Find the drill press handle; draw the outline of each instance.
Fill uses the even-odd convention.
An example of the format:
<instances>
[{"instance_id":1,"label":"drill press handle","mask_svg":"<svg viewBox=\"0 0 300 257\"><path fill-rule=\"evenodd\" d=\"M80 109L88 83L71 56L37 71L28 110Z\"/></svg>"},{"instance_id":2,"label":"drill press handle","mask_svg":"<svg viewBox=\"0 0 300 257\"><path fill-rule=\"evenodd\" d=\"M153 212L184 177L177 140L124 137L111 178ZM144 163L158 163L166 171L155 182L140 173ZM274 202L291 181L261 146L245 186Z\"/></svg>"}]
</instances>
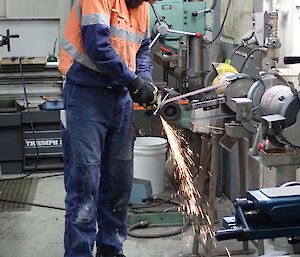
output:
<instances>
[{"instance_id":1,"label":"drill press handle","mask_svg":"<svg viewBox=\"0 0 300 257\"><path fill-rule=\"evenodd\" d=\"M7 48L10 53L10 39L13 38L19 38L19 35L11 35L9 29L7 29L7 31L6 36L4 36L0 35L0 46L8 45L7 46Z\"/></svg>"}]
</instances>

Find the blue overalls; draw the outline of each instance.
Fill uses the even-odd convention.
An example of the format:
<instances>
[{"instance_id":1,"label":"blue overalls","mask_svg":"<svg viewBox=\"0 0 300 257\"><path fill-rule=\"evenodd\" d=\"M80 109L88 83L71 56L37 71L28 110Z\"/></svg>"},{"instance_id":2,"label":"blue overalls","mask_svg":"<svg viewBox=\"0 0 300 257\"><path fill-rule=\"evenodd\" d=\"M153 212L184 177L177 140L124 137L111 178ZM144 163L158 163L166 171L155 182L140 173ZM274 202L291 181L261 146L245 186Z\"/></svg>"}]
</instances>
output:
<instances>
[{"instance_id":1,"label":"blue overalls","mask_svg":"<svg viewBox=\"0 0 300 257\"><path fill-rule=\"evenodd\" d=\"M67 117L67 127L62 130L63 136L63 145L65 165L66 208L65 233L65 257L93 257L92 252L95 240L101 245L112 246L117 253L122 253L122 243L126 238L126 214L131 190L133 173L133 145L134 139L133 116L133 104L128 91L120 89L113 89L106 87L84 87L76 85L73 81L67 80L64 91L64 100ZM96 235L97 221L99 230Z\"/></svg>"},{"instance_id":2,"label":"blue overalls","mask_svg":"<svg viewBox=\"0 0 300 257\"><path fill-rule=\"evenodd\" d=\"M133 125L133 104L126 86L138 76L151 80L152 66L149 47L151 40L148 34L142 35L130 33L121 26L118 31L123 32L111 35L115 37L118 35L126 37L115 42L122 42L127 39L126 45L131 46L128 42L133 44L140 43L140 47L135 57L127 48L122 46L118 49L125 52L132 60L136 59L136 69L134 73L120 57L112 46L110 33L116 32L116 26L111 26L109 19L110 15L117 19L122 19L114 11L109 9L108 4L116 1L75 1L71 14L72 19L67 28L67 35L64 39L64 53L75 59L66 75L67 80L64 90L64 102L67 115L67 127L62 129L65 170L66 206L65 233L65 257L93 257L92 251L95 241L104 246L111 246L117 255L122 253L122 243L126 237L126 215L132 183L133 147L134 136ZM95 13L87 13L90 9L94 9ZM82 47L86 53L79 52ZM77 3L81 3L82 11ZM101 13L101 9L106 10L105 13ZM97 232L97 222L99 231Z\"/></svg>"}]
</instances>

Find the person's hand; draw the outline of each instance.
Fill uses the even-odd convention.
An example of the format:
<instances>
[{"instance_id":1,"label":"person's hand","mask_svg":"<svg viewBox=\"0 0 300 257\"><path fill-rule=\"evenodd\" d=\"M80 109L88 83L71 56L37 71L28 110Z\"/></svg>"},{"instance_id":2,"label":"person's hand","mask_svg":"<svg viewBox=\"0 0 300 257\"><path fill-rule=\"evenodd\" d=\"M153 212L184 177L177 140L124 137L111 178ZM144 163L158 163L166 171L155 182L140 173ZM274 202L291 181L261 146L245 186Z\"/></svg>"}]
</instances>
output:
<instances>
[{"instance_id":1,"label":"person's hand","mask_svg":"<svg viewBox=\"0 0 300 257\"><path fill-rule=\"evenodd\" d=\"M131 82L128 86L129 91L132 98L133 102L137 103L141 105L155 105L157 101L158 97L158 90L156 86L151 82L143 79L139 77L136 78L136 79Z\"/></svg>"}]
</instances>

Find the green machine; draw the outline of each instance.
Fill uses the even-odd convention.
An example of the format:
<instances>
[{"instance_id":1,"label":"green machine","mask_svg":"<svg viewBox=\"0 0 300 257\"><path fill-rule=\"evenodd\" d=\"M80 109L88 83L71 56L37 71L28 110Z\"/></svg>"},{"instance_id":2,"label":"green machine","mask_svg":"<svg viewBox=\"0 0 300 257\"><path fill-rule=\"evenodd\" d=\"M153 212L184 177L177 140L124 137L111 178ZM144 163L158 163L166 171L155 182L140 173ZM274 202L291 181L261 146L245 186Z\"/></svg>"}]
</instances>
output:
<instances>
[{"instance_id":1,"label":"green machine","mask_svg":"<svg viewBox=\"0 0 300 257\"><path fill-rule=\"evenodd\" d=\"M159 40L160 46L160 51L153 54L154 61L163 67L164 82L169 88L173 88L180 94L196 90L203 87L204 74L203 37L207 31L213 31L206 25L207 13L213 12L213 7L207 8L206 1L163 0L157 1L151 7L150 18L151 16L151 30L153 41L151 47ZM175 126L188 129L190 125L191 110L183 110L180 117L177 120ZM173 81L169 82L169 75L176 79L175 86ZM173 112L170 106L170 112ZM192 98L187 100L194 100Z\"/></svg>"},{"instance_id":2,"label":"green machine","mask_svg":"<svg viewBox=\"0 0 300 257\"><path fill-rule=\"evenodd\" d=\"M165 44L174 48L179 48L179 43L183 35L192 36L196 33L200 33L201 35L205 35L206 31L211 29L206 26L206 14L213 10L206 8L206 1L194 1L172 0L164 0L162 1L158 1L154 4L150 14L151 20L152 30L156 35L159 31L158 30L159 25L164 26L166 25L168 30L166 35L165 32L161 33L160 41Z\"/></svg>"}]
</instances>

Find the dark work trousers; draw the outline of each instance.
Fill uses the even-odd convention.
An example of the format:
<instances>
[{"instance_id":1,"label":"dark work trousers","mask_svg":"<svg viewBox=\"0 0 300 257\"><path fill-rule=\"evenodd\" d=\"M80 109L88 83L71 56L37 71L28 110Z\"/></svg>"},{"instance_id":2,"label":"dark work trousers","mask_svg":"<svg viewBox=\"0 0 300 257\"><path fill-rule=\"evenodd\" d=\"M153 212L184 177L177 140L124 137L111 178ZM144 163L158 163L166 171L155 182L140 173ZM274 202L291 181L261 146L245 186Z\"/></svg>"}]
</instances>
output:
<instances>
[{"instance_id":1,"label":"dark work trousers","mask_svg":"<svg viewBox=\"0 0 300 257\"><path fill-rule=\"evenodd\" d=\"M67 118L66 127L62 128L65 169L65 188L67 192L65 202L66 207L65 228L65 257L91 257L95 241L101 245L113 247L116 254L122 253L122 244L127 234L127 223L126 216L132 184L133 171L133 144L134 138L132 101L128 91L100 87L94 88L78 86L67 80L64 90L64 101Z\"/></svg>"}]
</instances>

